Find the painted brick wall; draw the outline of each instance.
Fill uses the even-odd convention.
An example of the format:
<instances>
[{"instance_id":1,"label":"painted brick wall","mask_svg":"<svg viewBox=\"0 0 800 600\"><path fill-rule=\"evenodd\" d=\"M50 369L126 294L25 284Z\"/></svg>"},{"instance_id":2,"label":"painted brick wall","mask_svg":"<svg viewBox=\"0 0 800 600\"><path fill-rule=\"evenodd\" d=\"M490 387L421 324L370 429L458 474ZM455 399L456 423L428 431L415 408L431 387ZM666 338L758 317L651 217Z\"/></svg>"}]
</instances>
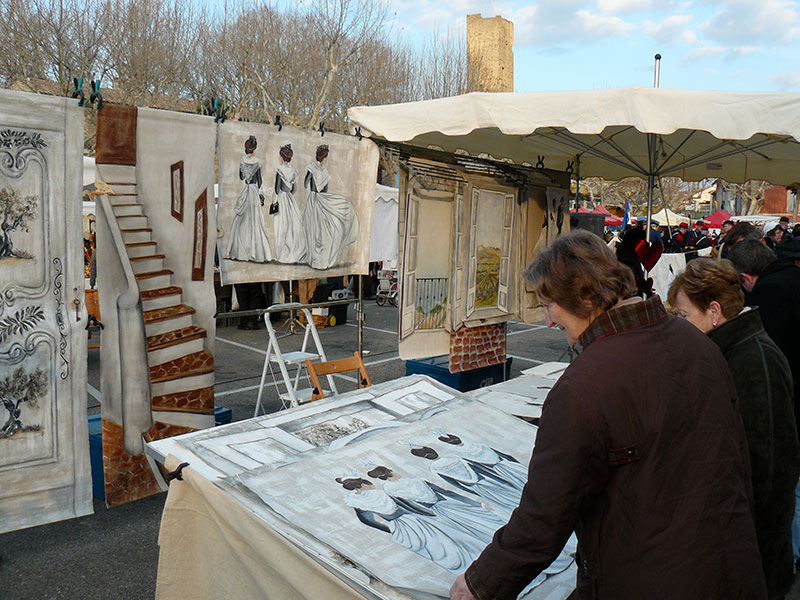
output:
<instances>
[{"instance_id":1,"label":"painted brick wall","mask_svg":"<svg viewBox=\"0 0 800 600\"><path fill-rule=\"evenodd\" d=\"M506 359L506 327L504 322L500 324L469 328L465 327L457 332L451 333L450 344L450 350L449 369L451 373L456 373L503 363Z\"/></svg>"}]
</instances>

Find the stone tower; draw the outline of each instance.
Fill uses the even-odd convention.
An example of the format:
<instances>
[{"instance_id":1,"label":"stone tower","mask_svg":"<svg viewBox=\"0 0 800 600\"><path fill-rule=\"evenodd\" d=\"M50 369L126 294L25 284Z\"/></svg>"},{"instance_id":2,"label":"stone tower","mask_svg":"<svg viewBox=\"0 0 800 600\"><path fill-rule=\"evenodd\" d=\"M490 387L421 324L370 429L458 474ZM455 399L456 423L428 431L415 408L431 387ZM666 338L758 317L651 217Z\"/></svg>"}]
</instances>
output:
<instances>
[{"instance_id":1,"label":"stone tower","mask_svg":"<svg viewBox=\"0 0 800 600\"><path fill-rule=\"evenodd\" d=\"M468 91L503 92L512 92L514 88L513 59L513 23L499 16L484 19L481 14L472 14L467 16Z\"/></svg>"}]
</instances>

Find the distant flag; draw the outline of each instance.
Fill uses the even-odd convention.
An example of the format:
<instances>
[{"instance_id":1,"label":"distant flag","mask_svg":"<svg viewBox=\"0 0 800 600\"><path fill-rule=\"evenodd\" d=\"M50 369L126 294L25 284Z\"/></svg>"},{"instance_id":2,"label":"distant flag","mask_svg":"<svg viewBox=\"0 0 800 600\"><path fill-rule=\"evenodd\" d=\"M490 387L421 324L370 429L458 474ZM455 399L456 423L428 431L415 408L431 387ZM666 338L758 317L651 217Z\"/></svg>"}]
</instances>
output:
<instances>
[{"instance_id":1,"label":"distant flag","mask_svg":"<svg viewBox=\"0 0 800 600\"><path fill-rule=\"evenodd\" d=\"M629 202L626 198L626 200L623 219L623 228L627 226L630 222L629 207Z\"/></svg>"}]
</instances>

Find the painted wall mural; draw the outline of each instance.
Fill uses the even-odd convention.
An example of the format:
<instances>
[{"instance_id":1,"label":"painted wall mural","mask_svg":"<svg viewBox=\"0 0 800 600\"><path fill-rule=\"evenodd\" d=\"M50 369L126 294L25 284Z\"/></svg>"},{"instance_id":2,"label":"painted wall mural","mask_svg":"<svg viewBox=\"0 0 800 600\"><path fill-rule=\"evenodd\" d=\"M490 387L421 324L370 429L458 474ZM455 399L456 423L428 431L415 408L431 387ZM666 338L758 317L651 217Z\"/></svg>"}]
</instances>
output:
<instances>
[{"instance_id":1,"label":"painted wall mural","mask_svg":"<svg viewBox=\"0 0 800 600\"><path fill-rule=\"evenodd\" d=\"M450 334L449 369L451 373L461 372L504 363L506 359L506 323L474 327L466 327Z\"/></svg>"},{"instance_id":2,"label":"painted wall mural","mask_svg":"<svg viewBox=\"0 0 800 600\"><path fill-rule=\"evenodd\" d=\"M451 354L451 373L505 361L505 345L499 346L491 328L514 318L529 322L540 320L542 315L535 310L535 295L525 287L521 274L537 253L570 226L563 223L564 201L569 195L569 174L556 172L520 174L520 182L527 178L527 187L514 187L506 177L479 175L449 164L410 160L406 168L400 169L398 225L402 242L397 250L400 286L399 353L404 361ZM474 348L457 337L463 329L478 329L474 334L464 334L483 340ZM486 360L474 354L476 348L487 352ZM553 200L553 191L558 191L560 201Z\"/></svg>"},{"instance_id":3,"label":"painted wall mural","mask_svg":"<svg viewBox=\"0 0 800 600\"><path fill-rule=\"evenodd\" d=\"M220 154L220 198L218 208L219 237L218 242L223 283L232 283L314 278L368 272L369 238L374 202L377 147L370 140L328 133L323 137L315 132L288 127L279 130L271 125L230 122L222 126Z\"/></svg>"},{"instance_id":4,"label":"painted wall mural","mask_svg":"<svg viewBox=\"0 0 800 600\"><path fill-rule=\"evenodd\" d=\"M85 312L82 307L84 279L81 231L80 182L83 141L83 112L70 100L0 90L0 491L0 533L92 513L88 451L88 431L86 411L86 351ZM67 311L67 304L77 300L78 310Z\"/></svg>"}]
</instances>

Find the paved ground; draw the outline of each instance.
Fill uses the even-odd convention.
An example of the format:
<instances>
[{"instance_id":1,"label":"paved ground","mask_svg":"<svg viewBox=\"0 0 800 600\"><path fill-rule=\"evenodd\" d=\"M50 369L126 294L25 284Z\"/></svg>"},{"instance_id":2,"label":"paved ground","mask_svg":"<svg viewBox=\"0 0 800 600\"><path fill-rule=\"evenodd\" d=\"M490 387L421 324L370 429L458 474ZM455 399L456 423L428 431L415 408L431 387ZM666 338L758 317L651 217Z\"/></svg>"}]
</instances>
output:
<instances>
[{"instance_id":1,"label":"paved ground","mask_svg":"<svg viewBox=\"0 0 800 600\"><path fill-rule=\"evenodd\" d=\"M157 537L165 493L109 510L100 500L94 503L95 515L0 535L0 600L100 599L133 600L153 598L156 584L158 552ZM216 366L215 380L217 404L231 408L234 421L252 417L266 348L266 331L241 331L232 325L217 329ZM405 376L405 364L397 356L397 309L390 306L379 307L372 301L365 301L366 322L364 332L365 362L373 384ZM538 325L510 324L507 350L513 358L512 375L518 375L520 370L542 362L567 359L567 348L563 333ZM345 357L357 349L357 328L350 308L350 323L319 331L329 359ZM99 352L93 349L89 354L89 385L88 405L90 414L99 413ZM268 411L275 411L280 405L274 386L270 386L264 400ZM302 334L281 339L283 351L300 349ZM337 381L340 392L356 388L355 382L341 377ZM800 600L800 584L788 598Z\"/></svg>"}]
</instances>

